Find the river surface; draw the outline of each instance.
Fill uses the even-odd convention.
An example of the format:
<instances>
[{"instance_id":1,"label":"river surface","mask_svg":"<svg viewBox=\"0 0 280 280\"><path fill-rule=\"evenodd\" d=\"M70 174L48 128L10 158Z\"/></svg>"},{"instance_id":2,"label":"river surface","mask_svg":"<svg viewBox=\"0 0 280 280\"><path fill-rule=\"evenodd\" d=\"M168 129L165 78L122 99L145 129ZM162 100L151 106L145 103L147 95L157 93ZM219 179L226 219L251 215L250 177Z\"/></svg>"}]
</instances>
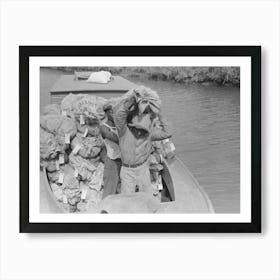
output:
<instances>
[{"instance_id":1,"label":"river surface","mask_svg":"<svg viewBox=\"0 0 280 280\"><path fill-rule=\"evenodd\" d=\"M152 81L145 78L132 77L134 78L127 78L134 83L144 85L153 89L158 92L162 100L162 108L164 117L171 123L174 130L172 139L176 147L176 154L186 165L196 178L201 186L205 189L213 204L216 212L221 213L235 213L240 211L240 95L239 88L215 86L211 85L195 85L187 86L171 82L159 81ZM41 99L41 107L50 103L49 90L63 72L50 69L41 69L40 83Z\"/></svg>"}]
</instances>

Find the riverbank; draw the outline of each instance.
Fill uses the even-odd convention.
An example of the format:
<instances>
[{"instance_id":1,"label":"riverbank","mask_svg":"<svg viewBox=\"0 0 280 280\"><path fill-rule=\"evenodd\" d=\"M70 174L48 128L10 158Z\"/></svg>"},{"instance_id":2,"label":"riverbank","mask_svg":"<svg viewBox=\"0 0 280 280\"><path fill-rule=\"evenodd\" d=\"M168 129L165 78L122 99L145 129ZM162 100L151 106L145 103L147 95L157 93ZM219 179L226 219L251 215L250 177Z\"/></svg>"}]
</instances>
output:
<instances>
[{"instance_id":1,"label":"riverbank","mask_svg":"<svg viewBox=\"0 0 280 280\"><path fill-rule=\"evenodd\" d=\"M240 67L50 67L53 69L62 70L70 73L74 73L74 71L97 71L104 70L109 71L113 74L120 74L125 77L143 77L152 80L167 81L171 81L182 84L212 84L228 86L233 86L240 87Z\"/></svg>"}]
</instances>

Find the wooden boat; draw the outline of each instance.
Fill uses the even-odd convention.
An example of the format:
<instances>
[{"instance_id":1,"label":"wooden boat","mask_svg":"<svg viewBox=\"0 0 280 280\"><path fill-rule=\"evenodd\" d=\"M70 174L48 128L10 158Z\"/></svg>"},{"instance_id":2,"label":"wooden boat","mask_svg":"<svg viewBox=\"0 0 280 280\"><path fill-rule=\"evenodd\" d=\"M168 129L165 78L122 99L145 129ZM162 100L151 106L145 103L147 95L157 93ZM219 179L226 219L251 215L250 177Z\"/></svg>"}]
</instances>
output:
<instances>
[{"instance_id":1,"label":"wooden boat","mask_svg":"<svg viewBox=\"0 0 280 280\"><path fill-rule=\"evenodd\" d=\"M207 194L181 160L176 156L171 159L164 160L163 165L162 177L163 181L162 201L157 212L160 213L214 213L214 208ZM106 98L115 97L126 92L136 85L119 76L113 76L113 79L107 84L98 84L88 83L84 80L78 80L76 75L63 75L56 83L51 90L51 103L60 103L65 96L70 93L84 93L98 95ZM40 192L45 192L44 197L49 212L64 212L64 210L54 196L51 189L46 172L44 169L40 179L43 181L44 189Z\"/></svg>"}]
</instances>

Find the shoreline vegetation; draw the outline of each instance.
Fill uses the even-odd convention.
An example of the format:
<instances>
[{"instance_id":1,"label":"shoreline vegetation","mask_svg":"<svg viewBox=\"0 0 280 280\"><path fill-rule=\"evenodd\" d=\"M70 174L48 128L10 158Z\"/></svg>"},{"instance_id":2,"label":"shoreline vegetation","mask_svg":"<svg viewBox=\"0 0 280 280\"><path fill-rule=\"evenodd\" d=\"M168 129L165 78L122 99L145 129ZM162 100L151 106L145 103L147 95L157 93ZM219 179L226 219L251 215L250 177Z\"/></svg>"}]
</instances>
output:
<instances>
[{"instance_id":1,"label":"shoreline vegetation","mask_svg":"<svg viewBox=\"0 0 280 280\"><path fill-rule=\"evenodd\" d=\"M128 78L131 77L145 77L151 80L171 81L182 84L200 84L204 85L213 84L223 86L233 86L240 87L240 67L43 67L46 68L60 70L70 73L74 73L74 71L100 71L102 70L111 72L114 75L121 75Z\"/></svg>"}]
</instances>

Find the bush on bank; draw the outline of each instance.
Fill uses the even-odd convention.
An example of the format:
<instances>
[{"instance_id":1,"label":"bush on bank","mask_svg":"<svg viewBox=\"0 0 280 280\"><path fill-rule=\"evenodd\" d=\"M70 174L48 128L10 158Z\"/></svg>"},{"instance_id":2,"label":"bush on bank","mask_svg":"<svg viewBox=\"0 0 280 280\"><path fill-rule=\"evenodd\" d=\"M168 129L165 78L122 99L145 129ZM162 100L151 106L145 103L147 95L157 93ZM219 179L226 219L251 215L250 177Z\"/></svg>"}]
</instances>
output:
<instances>
[{"instance_id":1,"label":"bush on bank","mask_svg":"<svg viewBox=\"0 0 280 280\"><path fill-rule=\"evenodd\" d=\"M104 70L109 71L113 74L121 74L127 77L134 77L145 76L149 79L154 80L171 81L184 84L198 83L202 84L209 83L214 83L220 85L225 85L240 86L240 67L51 67L53 68L69 72L80 71L97 71Z\"/></svg>"},{"instance_id":2,"label":"bush on bank","mask_svg":"<svg viewBox=\"0 0 280 280\"><path fill-rule=\"evenodd\" d=\"M229 85L240 86L240 67L149 67L143 68L133 68L133 73L137 73L146 74L149 79L156 80L172 81L180 83L215 83L219 85Z\"/></svg>"}]
</instances>

